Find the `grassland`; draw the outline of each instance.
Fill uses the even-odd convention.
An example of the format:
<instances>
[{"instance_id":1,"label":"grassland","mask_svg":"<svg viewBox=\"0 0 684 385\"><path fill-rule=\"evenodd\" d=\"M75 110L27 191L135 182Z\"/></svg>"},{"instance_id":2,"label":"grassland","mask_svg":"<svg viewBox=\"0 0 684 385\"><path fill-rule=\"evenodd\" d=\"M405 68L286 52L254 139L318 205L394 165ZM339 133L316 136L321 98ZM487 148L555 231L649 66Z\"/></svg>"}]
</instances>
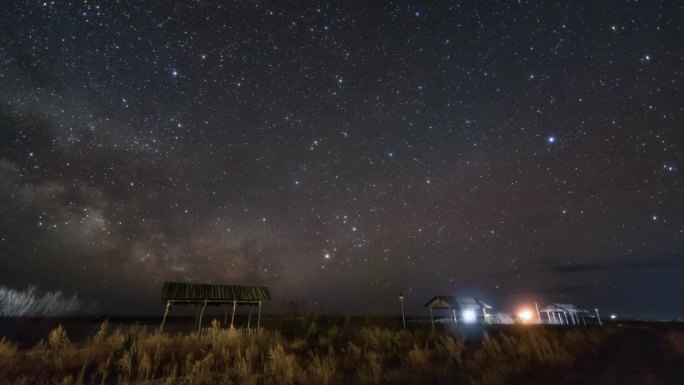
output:
<instances>
[{"instance_id":1,"label":"grassland","mask_svg":"<svg viewBox=\"0 0 684 385\"><path fill-rule=\"evenodd\" d=\"M0 384L333 384L523 384L618 383L622 385L649 383L683 383L684 329L678 326L653 326L558 328L535 326L490 327L474 329L432 331L428 325L407 331L383 326L351 325L343 320L331 322L310 318L283 323L277 328L267 328L260 331L222 328L215 321L200 333L159 333L153 329L137 325L111 328L106 320L94 334L79 341L72 341L66 329L60 325L54 328L36 344L27 347L3 337L0 341Z\"/></svg>"}]
</instances>

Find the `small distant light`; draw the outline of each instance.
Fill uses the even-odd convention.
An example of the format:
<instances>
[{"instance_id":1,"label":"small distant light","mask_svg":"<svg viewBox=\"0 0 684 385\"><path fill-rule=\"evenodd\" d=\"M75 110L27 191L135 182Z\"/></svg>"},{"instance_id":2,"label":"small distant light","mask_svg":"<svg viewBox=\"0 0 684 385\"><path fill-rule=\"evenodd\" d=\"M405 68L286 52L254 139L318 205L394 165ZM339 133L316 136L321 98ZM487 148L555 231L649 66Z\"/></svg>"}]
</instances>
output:
<instances>
[{"instance_id":1,"label":"small distant light","mask_svg":"<svg viewBox=\"0 0 684 385\"><path fill-rule=\"evenodd\" d=\"M330 255L329 253L325 253L324 256L325 259L330 259Z\"/></svg>"},{"instance_id":2,"label":"small distant light","mask_svg":"<svg viewBox=\"0 0 684 385\"><path fill-rule=\"evenodd\" d=\"M555 143L556 141L556 140L555 136L549 136L547 139L548 143Z\"/></svg>"},{"instance_id":3,"label":"small distant light","mask_svg":"<svg viewBox=\"0 0 684 385\"><path fill-rule=\"evenodd\" d=\"M610 319L614 320L615 318L616 320L616 315L615 314L611 314L610 317Z\"/></svg>"}]
</instances>

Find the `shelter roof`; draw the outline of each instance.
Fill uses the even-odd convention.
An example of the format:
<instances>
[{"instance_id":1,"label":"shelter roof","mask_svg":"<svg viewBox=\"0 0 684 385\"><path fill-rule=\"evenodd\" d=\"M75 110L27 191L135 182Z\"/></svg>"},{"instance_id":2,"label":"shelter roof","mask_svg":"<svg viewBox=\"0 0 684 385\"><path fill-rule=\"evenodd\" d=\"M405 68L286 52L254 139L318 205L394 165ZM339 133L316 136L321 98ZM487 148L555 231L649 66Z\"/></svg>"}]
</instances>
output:
<instances>
[{"instance_id":1,"label":"shelter roof","mask_svg":"<svg viewBox=\"0 0 684 385\"><path fill-rule=\"evenodd\" d=\"M491 309L493 307L475 298L471 297L448 296L440 295L434 297L427 303L423 306L425 307L437 309L457 309L461 310L466 309Z\"/></svg>"},{"instance_id":2,"label":"shelter roof","mask_svg":"<svg viewBox=\"0 0 684 385\"><path fill-rule=\"evenodd\" d=\"M267 301L271 299L270 293L267 287L263 286L216 285L212 284L205 284L170 282L165 282L162 291L162 302L175 302L198 303L202 302L213 303L230 303L234 302L243 303L258 303L262 301Z\"/></svg>"}]
</instances>

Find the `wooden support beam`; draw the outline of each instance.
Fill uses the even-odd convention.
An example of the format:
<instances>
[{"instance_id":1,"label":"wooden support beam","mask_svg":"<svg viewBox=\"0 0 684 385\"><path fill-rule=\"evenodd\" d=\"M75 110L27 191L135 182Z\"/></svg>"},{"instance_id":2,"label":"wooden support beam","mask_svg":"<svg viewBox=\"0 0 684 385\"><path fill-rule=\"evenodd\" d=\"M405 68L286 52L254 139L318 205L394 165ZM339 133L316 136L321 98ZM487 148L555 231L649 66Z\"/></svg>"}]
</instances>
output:
<instances>
[{"instance_id":1,"label":"wooden support beam","mask_svg":"<svg viewBox=\"0 0 684 385\"><path fill-rule=\"evenodd\" d=\"M205 301L201 309L199 316L198 330L201 334L201 329L203 314L205 310L207 305L207 301Z\"/></svg>"},{"instance_id":2,"label":"wooden support beam","mask_svg":"<svg viewBox=\"0 0 684 385\"><path fill-rule=\"evenodd\" d=\"M260 321L262 305L262 301L259 301L258 321L257 322L257 334L259 333L260 327Z\"/></svg>"},{"instance_id":3,"label":"wooden support beam","mask_svg":"<svg viewBox=\"0 0 684 385\"><path fill-rule=\"evenodd\" d=\"M247 329L250 330L251 317L252 315L253 306L250 303L249 308L249 313L248 318Z\"/></svg>"},{"instance_id":4,"label":"wooden support beam","mask_svg":"<svg viewBox=\"0 0 684 385\"><path fill-rule=\"evenodd\" d=\"M234 321L236 309L237 303L234 299L233 304L233 306L231 320L230 328L233 329L234 327Z\"/></svg>"},{"instance_id":5,"label":"wooden support beam","mask_svg":"<svg viewBox=\"0 0 684 385\"><path fill-rule=\"evenodd\" d=\"M160 326L159 332L161 333L163 330L167 316L168 315L171 304L171 301L167 301L161 325Z\"/></svg>"},{"instance_id":6,"label":"wooden support beam","mask_svg":"<svg viewBox=\"0 0 684 385\"><path fill-rule=\"evenodd\" d=\"M434 322L433 311L432 307L428 308L430 309L431 325L433 331L435 328Z\"/></svg>"}]
</instances>

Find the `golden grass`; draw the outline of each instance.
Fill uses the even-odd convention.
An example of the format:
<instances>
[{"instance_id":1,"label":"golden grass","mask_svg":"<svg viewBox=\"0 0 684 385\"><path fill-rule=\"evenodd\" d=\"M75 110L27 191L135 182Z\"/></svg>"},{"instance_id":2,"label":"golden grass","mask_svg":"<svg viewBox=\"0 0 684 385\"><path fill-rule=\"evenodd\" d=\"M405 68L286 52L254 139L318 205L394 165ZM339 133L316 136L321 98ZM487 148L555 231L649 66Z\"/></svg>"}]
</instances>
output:
<instances>
[{"instance_id":1,"label":"golden grass","mask_svg":"<svg viewBox=\"0 0 684 385\"><path fill-rule=\"evenodd\" d=\"M472 384L504 384L519 375L540 367L564 368L595 353L605 339L605 332L598 330L552 330L541 328L515 328L500 332L468 347L461 336L424 330L410 332L376 327L367 327L342 333L339 328L326 332L310 328L305 335L287 339L276 331L263 330L259 333L237 329L222 329L216 324L200 333L182 334L150 333L144 328L135 325L126 330L110 330L106 320L93 337L83 342L72 342L61 325L50 332L46 340L29 349L18 349L16 343L0 339L0 384L190 384L272 384L333 385L346 383L365 384L411 384L420 383L443 384L467 383ZM680 336L675 336L672 343L679 344Z\"/></svg>"}]
</instances>

